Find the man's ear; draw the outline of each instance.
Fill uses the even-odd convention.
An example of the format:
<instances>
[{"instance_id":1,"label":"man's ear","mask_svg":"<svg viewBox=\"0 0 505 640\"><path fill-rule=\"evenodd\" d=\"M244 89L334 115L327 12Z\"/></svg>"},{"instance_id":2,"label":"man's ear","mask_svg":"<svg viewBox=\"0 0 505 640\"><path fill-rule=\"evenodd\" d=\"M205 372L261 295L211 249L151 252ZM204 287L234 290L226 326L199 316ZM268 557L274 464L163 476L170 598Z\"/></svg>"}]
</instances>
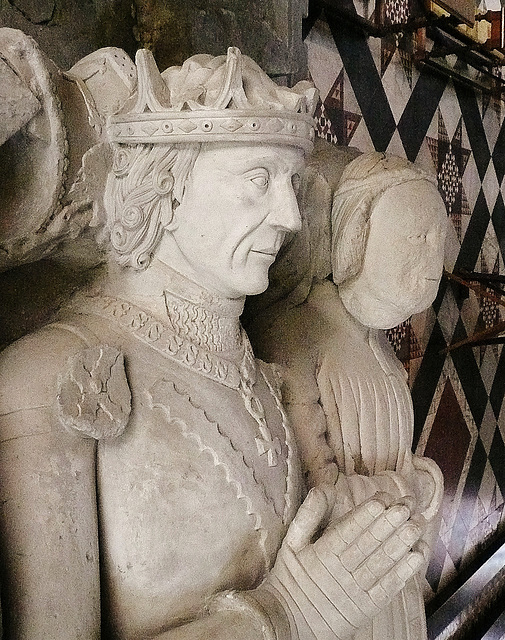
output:
<instances>
[{"instance_id":1,"label":"man's ear","mask_svg":"<svg viewBox=\"0 0 505 640\"><path fill-rule=\"evenodd\" d=\"M174 231L178 227L178 223L180 212L179 213L180 204L177 199L173 198L171 203L166 202L162 204L161 225L165 231Z\"/></svg>"}]
</instances>

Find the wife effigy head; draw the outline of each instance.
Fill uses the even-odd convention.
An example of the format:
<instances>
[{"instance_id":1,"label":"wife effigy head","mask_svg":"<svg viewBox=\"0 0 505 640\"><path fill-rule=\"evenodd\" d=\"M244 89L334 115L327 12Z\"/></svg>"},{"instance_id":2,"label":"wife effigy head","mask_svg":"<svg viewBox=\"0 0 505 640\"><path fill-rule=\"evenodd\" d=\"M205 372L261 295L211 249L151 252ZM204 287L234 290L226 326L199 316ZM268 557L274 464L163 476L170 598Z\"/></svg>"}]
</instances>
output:
<instances>
[{"instance_id":1,"label":"wife effigy head","mask_svg":"<svg viewBox=\"0 0 505 640\"><path fill-rule=\"evenodd\" d=\"M365 253L370 222L376 204L385 193L394 186L419 181L437 188L436 176L417 165L403 158L379 152L370 152L361 155L348 164L343 172L334 196L331 217L331 248L333 272L332 277L333 281L338 284L356 275L360 270ZM396 206L402 206L399 201Z\"/></svg>"},{"instance_id":2,"label":"wife effigy head","mask_svg":"<svg viewBox=\"0 0 505 640\"><path fill-rule=\"evenodd\" d=\"M372 152L358 157L346 167L334 197L332 212L332 279L338 285L341 299L348 312L363 325L378 329L390 328L427 308L435 298L442 273L447 217L445 206L437 187L437 177L403 158Z\"/></svg>"}]
</instances>

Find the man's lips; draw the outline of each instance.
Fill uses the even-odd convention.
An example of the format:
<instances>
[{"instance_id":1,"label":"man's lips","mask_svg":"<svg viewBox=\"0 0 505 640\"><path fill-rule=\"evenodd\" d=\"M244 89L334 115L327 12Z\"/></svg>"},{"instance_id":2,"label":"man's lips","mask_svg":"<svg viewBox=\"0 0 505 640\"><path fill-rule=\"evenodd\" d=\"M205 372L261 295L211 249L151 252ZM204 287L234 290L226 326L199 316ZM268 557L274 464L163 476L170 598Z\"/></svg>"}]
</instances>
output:
<instances>
[{"instance_id":1,"label":"man's lips","mask_svg":"<svg viewBox=\"0 0 505 640\"><path fill-rule=\"evenodd\" d=\"M278 248L272 247L268 247L270 248L255 249L251 249L252 252L269 256L276 257L279 250Z\"/></svg>"},{"instance_id":2,"label":"man's lips","mask_svg":"<svg viewBox=\"0 0 505 640\"><path fill-rule=\"evenodd\" d=\"M258 238L258 246L250 248L252 252L269 257L273 257L275 259L280 250L284 240L285 234L280 232L276 237L265 238L266 242L271 242L272 244L259 245L260 240Z\"/></svg>"}]
</instances>

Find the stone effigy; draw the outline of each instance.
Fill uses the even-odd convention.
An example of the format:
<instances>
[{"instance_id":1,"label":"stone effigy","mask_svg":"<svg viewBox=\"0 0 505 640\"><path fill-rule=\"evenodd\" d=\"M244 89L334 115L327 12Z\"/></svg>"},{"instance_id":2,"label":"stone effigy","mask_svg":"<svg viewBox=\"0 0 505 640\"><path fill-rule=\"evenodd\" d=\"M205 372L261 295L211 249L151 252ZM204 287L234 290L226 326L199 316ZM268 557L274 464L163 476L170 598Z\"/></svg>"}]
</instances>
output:
<instances>
[{"instance_id":1,"label":"stone effigy","mask_svg":"<svg viewBox=\"0 0 505 640\"><path fill-rule=\"evenodd\" d=\"M22 230L8 238L5 251L15 264L42 254L66 237L75 213L77 227L96 226L107 264L87 290L79 292L51 324L16 342L2 353L0 365L0 537L4 634L9 639L145 638L188 639L193 638L306 640L351 639L386 607L423 564L422 525L413 521L409 503L384 494L374 495L345 514L338 513L338 487L322 482L305 495L297 444L280 400L278 380L272 367L256 360L239 319L246 295L262 292L268 285L268 271L286 237L302 226L295 193L313 137L311 116L316 92L307 82L288 89L275 85L254 62L232 47L224 57L196 56L160 74L149 51L139 51L135 65L115 49L95 53L62 77L75 91L60 94L53 83L42 90L59 96L68 113L88 113L58 153L82 164L63 200L56 198L52 216L45 201L36 241ZM9 30L4 39L13 59L24 46L36 53L36 45ZM26 136L25 124L17 131L5 130L12 151ZM39 240L48 230L50 241Z\"/></svg>"},{"instance_id":2,"label":"stone effigy","mask_svg":"<svg viewBox=\"0 0 505 640\"><path fill-rule=\"evenodd\" d=\"M433 461L412 455L413 410L405 372L383 332L426 308L436 296L443 265L446 213L433 177L405 160L374 152L349 159L332 194L330 225L327 235L329 248L319 250L319 278L315 278L307 298L278 314L267 330L257 335L255 345L263 358L281 364L283 380L283 398L300 447L304 470L310 487L328 483L339 488L335 513L345 514L379 491L408 500L412 520L422 526L426 557L435 532L443 488L442 475ZM355 638L426 638L421 570L392 602L390 606L375 617L369 627L359 631ZM321 197L322 184L315 178L329 172L314 158L302 199L306 208Z\"/></svg>"}]
</instances>

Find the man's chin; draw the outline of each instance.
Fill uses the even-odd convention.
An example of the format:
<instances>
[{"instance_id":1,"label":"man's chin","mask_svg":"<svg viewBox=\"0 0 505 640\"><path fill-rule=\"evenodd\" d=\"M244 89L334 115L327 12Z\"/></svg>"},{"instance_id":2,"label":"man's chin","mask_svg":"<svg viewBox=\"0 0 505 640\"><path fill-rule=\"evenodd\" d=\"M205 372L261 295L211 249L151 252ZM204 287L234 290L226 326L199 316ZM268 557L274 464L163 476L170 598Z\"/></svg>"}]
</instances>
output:
<instances>
[{"instance_id":1,"label":"man's chin","mask_svg":"<svg viewBox=\"0 0 505 640\"><path fill-rule=\"evenodd\" d=\"M246 285L243 286L243 295L248 296L258 295L264 292L268 288L269 282L267 275L265 278L260 281L252 282L248 286Z\"/></svg>"}]
</instances>

